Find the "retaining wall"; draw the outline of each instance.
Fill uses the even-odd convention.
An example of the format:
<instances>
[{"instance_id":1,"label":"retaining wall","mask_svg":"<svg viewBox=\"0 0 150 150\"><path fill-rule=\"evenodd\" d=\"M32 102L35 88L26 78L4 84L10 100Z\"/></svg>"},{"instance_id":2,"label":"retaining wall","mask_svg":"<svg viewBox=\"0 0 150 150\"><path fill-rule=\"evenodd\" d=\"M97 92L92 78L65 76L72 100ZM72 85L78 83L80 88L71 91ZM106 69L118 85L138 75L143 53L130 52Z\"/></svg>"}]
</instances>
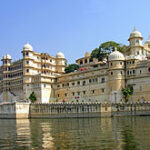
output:
<instances>
[{"instance_id":1,"label":"retaining wall","mask_svg":"<svg viewBox=\"0 0 150 150\"><path fill-rule=\"evenodd\" d=\"M113 104L89 103L72 103L60 104L56 103L50 104L37 104L21 103L17 103L19 102L15 103L0 104L0 118L71 118L90 117L102 117L127 116L131 115L133 116L137 115L139 116L150 115L150 103L117 103Z\"/></svg>"}]
</instances>

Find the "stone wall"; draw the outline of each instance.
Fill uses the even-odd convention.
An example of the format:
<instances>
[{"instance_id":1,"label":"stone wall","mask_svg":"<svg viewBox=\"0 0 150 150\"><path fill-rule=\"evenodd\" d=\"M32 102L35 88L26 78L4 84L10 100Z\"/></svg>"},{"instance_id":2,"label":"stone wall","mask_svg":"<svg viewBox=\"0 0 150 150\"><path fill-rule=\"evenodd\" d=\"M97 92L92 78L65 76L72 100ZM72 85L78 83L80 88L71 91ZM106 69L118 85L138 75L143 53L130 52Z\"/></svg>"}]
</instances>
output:
<instances>
[{"instance_id":1,"label":"stone wall","mask_svg":"<svg viewBox=\"0 0 150 150\"><path fill-rule=\"evenodd\" d=\"M106 116L110 116L111 114L111 109L110 105L107 105L107 109L103 109L102 106L103 108L102 104L98 103L83 103L85 104L79 103L72 103L74 104L68 103L70 104L31 104L30 107L30 118L66 118L83 117L95 117ZM103 114L101 113L103 110Z\"/></svg>"},{"instance_id":2,"label":"stone wall","mask_svg":"<svg viewBox=\"0 0 150 150\"><path fill-rule=\"evenodd\" d=\"M14 119L21 118L29 118L29 104L27 103L7 103L3 104L0 104L0 118L5 119L10 118Z\"/></svg>"},{"instance_id":3,"label":"stone wall","mask_svg":"<svg viewBox=\"0 0 150 150\"><path fill-rule=\"evenodd\" d=\"M38 103L33 104L25 103L9 103L5 104L0 104L0 118L71 118L90 117L105 117L124 116L135 116L135 115L139 116L150 115L150 103L116 103L112 104L104 103L106 104L98 103L64 103L66 104L61 103L41 104L42 103L36 104Z\"/></svg>"},{"instance_id":4,"label":"stone wall","mask_svg":"<svg viewBox=\"0 0 150 150\"><path fill-rule=\"evenodd\" d=\"M150 103L146 102L144 103L121 103L111 104L111 109L112 111L111 116L130 116L128 115L133 116L131 115L143 116L150 115Z\"/></svg>"}]
</instances>

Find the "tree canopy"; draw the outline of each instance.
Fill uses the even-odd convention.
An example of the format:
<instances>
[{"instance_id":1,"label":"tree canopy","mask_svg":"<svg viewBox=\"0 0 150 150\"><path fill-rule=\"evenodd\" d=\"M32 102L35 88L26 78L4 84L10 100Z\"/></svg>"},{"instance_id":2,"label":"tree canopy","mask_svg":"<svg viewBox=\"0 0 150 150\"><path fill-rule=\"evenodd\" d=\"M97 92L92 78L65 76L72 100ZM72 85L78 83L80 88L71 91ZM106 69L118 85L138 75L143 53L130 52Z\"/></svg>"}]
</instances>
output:
<instances>
[{"instance_id":1,"label":"tree canopy","mask_svg":"<svg viewBox=\"0 0 150 150\"><path fill-rule=\"evenodd\" d=\"M133 87L130 85L129 84L126 88L122 88L122 93L126 103L127 102L128 102L129 95L130 97L133 93Z\"/></svg>"},{"instance_id":2,"label":"tree canopy","mask_svg":"<svg viewBox=\"0 0 150 150\"><path fill-rule=\"evenodd\" d=\"M34 92L32 92L29 97L30 100L33 104L37 99Z\"/></svg>"},{"instance_id":3,"label":"tree canopy","mask_svg":"<svg viewBox=\"0 0 150 150\"><path fill-rule=\"evenodd\" d=\"M65 72L68 73L73 72L79 68L80 67L76 64L70 64L65 68Z\"/></svg>"},{"instance_id":4,"label":"tree canopy","mask_svg":"<svg viewBox=\"0 0 150 150\"><path fill-rule=\"evenodd\" d=\"M126 46L115 42L113 41L107 41L109 42L105 42L100 45L99 48L95 48L92 52L91 54L91 58L96 58L100 61L102 61L107 55L108 57L108 54L115 50L116 47L119 52L124 53L126 48Z\"/></svg>"}]
</instances>

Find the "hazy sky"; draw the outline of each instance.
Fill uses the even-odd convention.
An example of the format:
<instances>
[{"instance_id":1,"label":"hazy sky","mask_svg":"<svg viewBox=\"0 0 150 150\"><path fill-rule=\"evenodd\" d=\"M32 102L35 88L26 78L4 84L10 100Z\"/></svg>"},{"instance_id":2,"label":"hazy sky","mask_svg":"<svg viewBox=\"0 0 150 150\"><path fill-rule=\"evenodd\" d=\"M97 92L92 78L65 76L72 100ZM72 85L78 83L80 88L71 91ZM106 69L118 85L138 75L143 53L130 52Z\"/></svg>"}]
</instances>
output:
<instances>
[{"instance_id":1,"label":"hazy sky","mask_svg":"<svg viewBox=\"0 0 150 150\"><path fill-rule=\"evenodd\" d=\"M82 57L86 51L92 52L92 50L100 45L100 43L111 40L125 44L129 44L127 40L131 31L133 30L134 26L141 32L143 36L145 41L150 33L150 14L149 10L150 6L150 0L0 0L0 57L8 53L15 59L22 58L21 50L24 44L28 42L32 45L34 50L38 52L44 52L48 53L54 57L58 51L62 51L68 60L71 64L78 58Z\"/></svg>"}]
</instances>

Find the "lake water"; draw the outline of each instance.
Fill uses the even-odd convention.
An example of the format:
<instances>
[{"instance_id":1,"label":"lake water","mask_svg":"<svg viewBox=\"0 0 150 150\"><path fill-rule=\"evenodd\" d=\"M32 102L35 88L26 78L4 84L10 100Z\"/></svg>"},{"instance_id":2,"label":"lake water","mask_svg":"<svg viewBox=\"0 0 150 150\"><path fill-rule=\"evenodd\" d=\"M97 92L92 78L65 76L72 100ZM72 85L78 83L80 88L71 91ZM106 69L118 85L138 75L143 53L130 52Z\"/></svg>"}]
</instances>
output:
<instances>
[{"instance_id":1,"label":"lake water","mask_svg":"<svg viewBox=\"0 0 150 150\"><path fill-rule=\"evenodd\" d=\"M60 150L150 150L150 117L117 117L113 118L103 118L67 119L32 119L30 120L26 119L12 120L14 119L6 120L4 119L0 120L0 150L5 150L9 149L16 150Z\"/></svg>"}]
</instances>

